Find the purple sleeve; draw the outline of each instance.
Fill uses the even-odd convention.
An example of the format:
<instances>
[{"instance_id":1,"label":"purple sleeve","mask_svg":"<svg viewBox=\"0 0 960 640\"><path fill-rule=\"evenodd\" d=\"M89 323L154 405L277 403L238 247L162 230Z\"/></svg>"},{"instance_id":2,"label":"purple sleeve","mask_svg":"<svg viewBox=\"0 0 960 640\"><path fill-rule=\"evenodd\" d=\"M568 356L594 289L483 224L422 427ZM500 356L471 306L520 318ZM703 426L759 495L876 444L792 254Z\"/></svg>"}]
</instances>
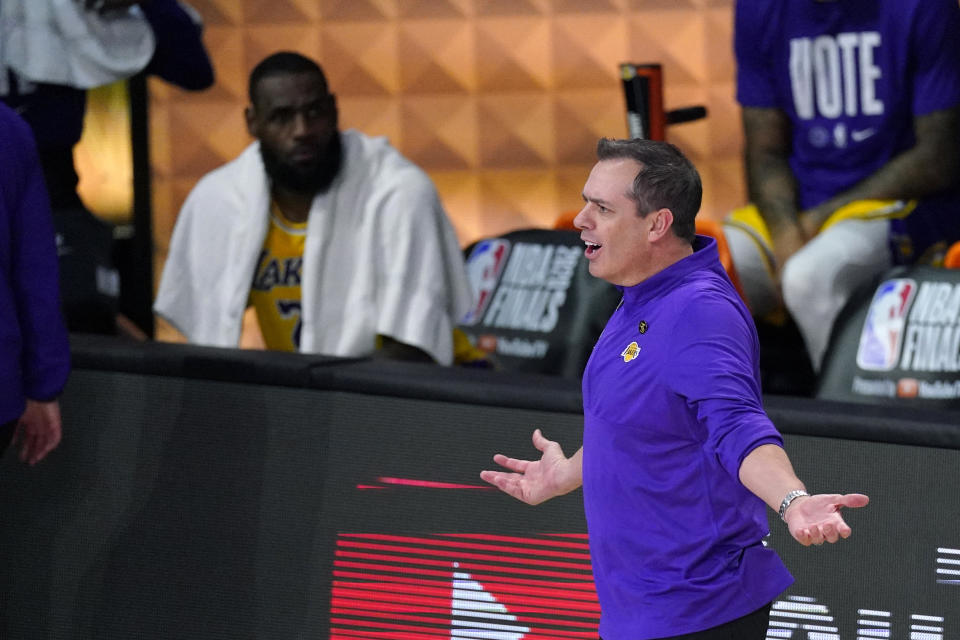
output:
<instances>
[{"instance_id":1,"label":"purple sleeve","mask_svg":"<svg viewBox=\"0 0 960 640\"><path fill-rule=\"evenodd\" d=\"M35 144L29 128L21 119L10 119L6 130L10 136L6 150L12 157L4 163L16 173L17 188L11 201L12 289L22 341L22 361L24 394L31 399L43 401L55 399L64 388L69 371L69 346L60 306L57 256L52 216Z\"/></svg>"},{"instance_id":2,"label":"purple sleeve","mask_svg":"<svg viewBox=\"0 0 960 640\"><path fill-rule=\"evenodd\" d=\"M960 104L960 5L954 0L924 0L916 14L916 22L912 33L914 64L914 86L913 109L914 115L923 115Z\"/></svg>"},{"instance_id":3,"label":"purple sleeve","mask_svg":"<svg viewBox=\"0 0 960 640\"><path fill-rule=\"evenodd\" d=\"M202 26L175 0L153 0L140 6L152 28L156 41L155 52L145 71L159 76L168 82L187 90L199 90L209 88L214 83L214 71L208 54L202 40Z\"/></svg>"},{"instance_id":4,"label":"purple sleeve","mask_svg":"<svg viewBox=\"0 0 960 640\"><path fill-rule=\"evenodd\" d=\"M764 51L764 36L770 25L765 24L767 14L764 10L766 4L752 0L737 0L734 15L734 45L736 65L737 100L741 105L751 107L778 107L769 56Z\"/></svg>"},{"instance_id":5,"label":"purple sleeve","mask_svg":"<svg viewBox=\"0 0 960 640\"><path fill-rule=\"evenodd\" d=\"M677 341L677 348L671 357L665 377L673 391L682 397L696 410L698 421L704 430L705 446L714 451L720 463L732 477L738 478L740 465L744 457L761 444L773 443L782 446L782 438L763 409L757 360L758 346L750 320L731 301L705 293L680 316L686 321L680 332L686 337Z\"/></svg>"}]
</instances>

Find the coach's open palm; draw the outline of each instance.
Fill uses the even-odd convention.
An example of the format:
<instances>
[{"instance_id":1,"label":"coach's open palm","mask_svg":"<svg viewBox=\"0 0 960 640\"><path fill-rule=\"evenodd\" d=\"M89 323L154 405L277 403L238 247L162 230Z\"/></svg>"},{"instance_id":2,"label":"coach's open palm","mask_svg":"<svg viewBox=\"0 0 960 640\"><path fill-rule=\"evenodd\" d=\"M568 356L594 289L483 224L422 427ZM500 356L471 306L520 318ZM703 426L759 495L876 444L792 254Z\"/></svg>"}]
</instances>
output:
<instances>
[{"instance_id":1,"label":"coach's open palm","mask_svg":"<svg viewBox=\"0 0 960 640\"><path fill-rule=\"evenodd\" d=\"M557 496L570 492L580 486L582 480L580 451L569 459L565 456L559 444L544 437L539 429L533 432L532 440L534 445L542 454L540 460L532 461L510 458L502 454L495 454L494 461L511 472L483 470L480 477L510 495L528 504L535 505Z\"/></svg>"},{"instance_id":2,"label":"coach's open palm","mask_svg":"<svg viewBox=\"0 0 960 640\"><path fill-rule=\"evenodd\" d=\"M819 545L824 542L835 543L841 538L850 537L852 530L839 513L843 507L862 507L869 503L869 498L862 494L819 494L811 496L799 498L786 510L785 519L791 534L796 540L805 546L812 544Z\"/></svg>"}]
</instances>

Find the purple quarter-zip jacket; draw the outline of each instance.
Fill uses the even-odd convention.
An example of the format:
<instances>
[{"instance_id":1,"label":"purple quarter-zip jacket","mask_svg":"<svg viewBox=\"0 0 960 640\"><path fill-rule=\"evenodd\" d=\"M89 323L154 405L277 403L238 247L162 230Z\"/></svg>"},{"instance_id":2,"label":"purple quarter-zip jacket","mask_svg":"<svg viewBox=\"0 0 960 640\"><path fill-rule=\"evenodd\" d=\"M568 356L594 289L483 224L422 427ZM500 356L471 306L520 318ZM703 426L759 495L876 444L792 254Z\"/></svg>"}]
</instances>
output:
<instances>
[{"instance_id":1,"label":"purple quarter-zip jacket","mask_svg":"<svg viewBox=\"0 0 960 640\"><path fill-rule=\"evenodd\" d=\"M715 239L697 236L694 253L635 286L623 289L623 302L609 320L592 353L583 377L584 416L583 489L595 581L602 612L599 631L603 640L641 640L689 633L724 624L768 604L793 581L776 553L760 542L769 533L764 503L741 484L738 474L741 461L759 444L782 444L782 438L762 408L758 361L759 345L753 321L719 263Z\"/></svg>"},{"instance_id":2,"label":"purple quarter-zip jacket","mask_svg":"<svg viewBox=\"0 0 960 640\"><path fill-rule=\"evenodd\" d=\"M40 165L30 128L12 110L0 103L0 425L18 418L23 412L26 398L43 401L55 399L64 388L70 368L68 335L63 323L59 301L58 268L53 223Z\"/></svg>"}]
</instances>

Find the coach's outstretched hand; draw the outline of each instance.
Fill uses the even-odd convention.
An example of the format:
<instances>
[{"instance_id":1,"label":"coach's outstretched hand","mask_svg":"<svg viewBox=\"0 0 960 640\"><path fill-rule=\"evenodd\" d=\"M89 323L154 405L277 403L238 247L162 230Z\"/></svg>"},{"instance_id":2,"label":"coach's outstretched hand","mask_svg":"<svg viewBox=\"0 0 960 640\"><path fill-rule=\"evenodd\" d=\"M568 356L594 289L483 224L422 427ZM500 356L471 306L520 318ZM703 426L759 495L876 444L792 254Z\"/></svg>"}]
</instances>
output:
<instances>
[{"instance_id":1,"label":"coach's outstretched hand","mask_svg":"<svg viewBox=\"0 0 960 640\"><path fill-rule=\"evenodd\" d=\"M841 538L848 538L853 532L840 515L842 507L858 508L867 505L869 501L868 496L861 494L819 494L807 497L797 498L785 512L784 517L792 536L804 546L819 545L824 542L835 543Z\"/></svg>"},{"instance_id":2,"label":"coach's outstretched hand","mask_svg":"<svg viewBox=\"0 0 960 640\"><path fill-rule=\"evenodd\" d=\"M579 487L582 483L582 448L569 458L565 456L559 444L544 437L538 428L532 435L533 444L543 455L536 461L514 459L501 454L494 455L494 462L511 472L484 470L480 475L483 480L493 485L510 495L528 504L535 505L557 496L565 494Z\"/></svg>"}]
</instances>

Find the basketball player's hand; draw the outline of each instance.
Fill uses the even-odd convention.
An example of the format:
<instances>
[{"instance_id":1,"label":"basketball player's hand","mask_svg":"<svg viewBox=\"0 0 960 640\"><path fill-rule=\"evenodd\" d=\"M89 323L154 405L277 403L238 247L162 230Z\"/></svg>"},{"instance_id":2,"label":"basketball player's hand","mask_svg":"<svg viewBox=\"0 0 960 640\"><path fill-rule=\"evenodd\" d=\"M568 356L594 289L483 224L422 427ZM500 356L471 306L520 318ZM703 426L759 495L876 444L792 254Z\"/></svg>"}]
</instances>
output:
<instances>
[{"instance_id":1,"label":"basketball player's hand","mask_svg":"<svg viewBox=\"0 0 960 640\"><path fill-rule=\"evenodd\" d=\"M779 228L771 231L771 239L773 243L773 250L777 273L782 272L784 265L789 258L806 244L808 238L800 224L784 224Z\"/></svg>"},{"instance_id":2,"label":"basketball player's hand","mask_svg":"<svg viewBox=\"0 0 960 640\"><path fill-rule=\"evenodd\" d=\"M533 434L532 439L534 446L543 453L539 460L533 461L514 459L501 454L494 455L494 461L510 472L485 470L481 472L481 478L510 495L528 504L535 505L557 496L570 492L580 486L582 477L580 451L569 459L565 456L559 444L544 437L538 428Z\"/></svg>"},{"instance_id":3,"label":"basketball player's hand","mask_svg":"<svg viewBox=\"0 0 960 640\"><path fill-rule=\"evenodd\" d=\"M869 501L868 496L861 494L819 494L795 499L788 508L784 516L791 535L804 546L819 545L824 542L835 543L840 539L849 537L852 531L840 514L842 508L847 507L856 508L865 506Z\"/></svg>"},{"instance_id":4,"label":"basketball player's hand","mask_svg":"<svg viewBox=\"0 0 960 640\"><path fill-rule=\"evenodd\" d=\"M834 211L835 207L824 207L818 206L804 211L799 216L800 226L807 239L813 238L819 231L823 225Z\"/></svg>"},{"instance_id":5,"label":"basketball player's hand","mask_svg":"<svg viewBox=\"0 0 960 640\"><path fill-rule=\"evenodd\" d=\"M58 402L54 400L50 402L41 402L27 399L25 412L21 415L16 428L15 440L20 446L20 460L32 465L40 461L59 444L61 437L61 416Z\"/></svg>"}]
</instances>

